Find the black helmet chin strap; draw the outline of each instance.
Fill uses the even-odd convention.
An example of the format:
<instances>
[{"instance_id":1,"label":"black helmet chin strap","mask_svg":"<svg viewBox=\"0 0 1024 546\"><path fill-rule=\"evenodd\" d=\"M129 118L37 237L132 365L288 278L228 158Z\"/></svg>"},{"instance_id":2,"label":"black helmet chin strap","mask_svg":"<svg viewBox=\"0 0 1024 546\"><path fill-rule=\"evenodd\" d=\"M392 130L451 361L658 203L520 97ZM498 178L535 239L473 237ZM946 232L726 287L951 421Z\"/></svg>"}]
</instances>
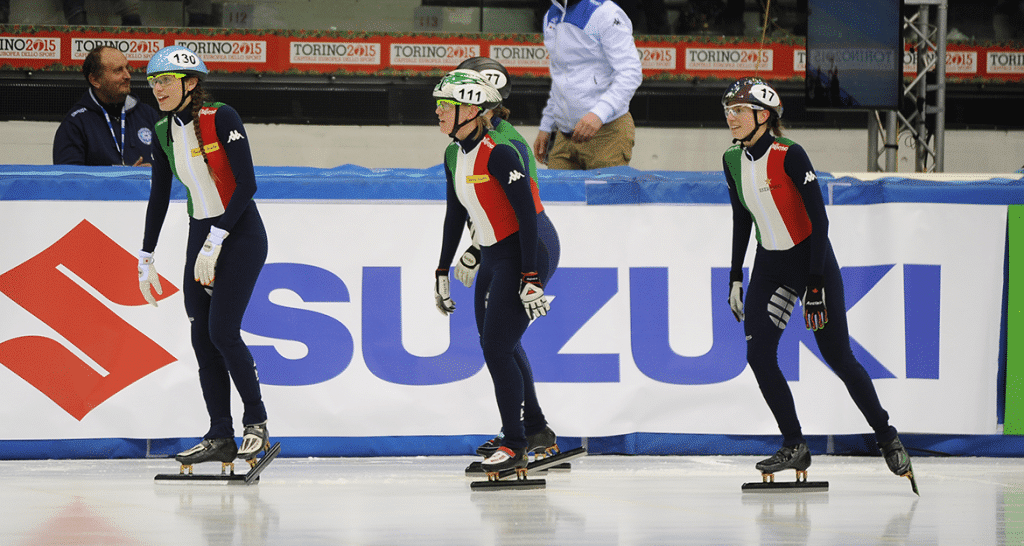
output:
<instances>
[{"instance_id":1,"label":"black helmet chin strap","mask_svg":"<svg viewBox=\"0 0 1024 546\"><path fill-rule=\"evenodd\" d=\"M477 115L461 123L458 122L459 116L459 112L460 104L456 104L455 106L453 122L453 130L447 135L455 140L459 140L456 135L459 130L463 127L476 119L480 114L482 110L478 109Z\"/></svg>"},{"instance_id":2,"label":"black helmet chin strap","mask_svg":"<svg viewBox=\"0 0 1024 546\"><path fill-rule=\"evenodd\" d=\"M766 124L767 122L762 123L758 121L758 112L762 110L755 110L751 109L754 115L754 119L755 125L751 132L744 137L739 139L734 138L732 140L733 144L745 142L751 139L761 126Z\"/></svg>"},{"instance_id":3,"label":"black helmet chin strap","mask_svg":"<svg viewBox=\"0 0 1024 546\"><path fill-rule=\"evenodd\" d=\"M180 100L178 105L167 114L168 128L167 130L168 134L168 141L173 143L173 135L171 131L171 125L173 121L174 114L180 111L184 104L187 98L191 96L195 88L185 91L184 78L179 79L182 85L182 97Z\"/></svg>"}]
</instances>

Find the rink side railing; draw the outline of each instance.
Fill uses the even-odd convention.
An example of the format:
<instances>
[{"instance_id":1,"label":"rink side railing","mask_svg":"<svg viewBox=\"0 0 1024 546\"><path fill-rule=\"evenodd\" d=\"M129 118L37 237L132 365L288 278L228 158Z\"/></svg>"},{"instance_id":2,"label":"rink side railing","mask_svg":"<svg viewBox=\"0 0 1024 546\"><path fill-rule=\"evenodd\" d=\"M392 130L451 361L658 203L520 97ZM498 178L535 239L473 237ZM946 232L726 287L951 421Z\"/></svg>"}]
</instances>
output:
<instances>
[{"instance_id":1,"label":"rink side railing","mask_svg":"<svg viewBox=\"0 0 1024 546\"><path fill-rule=\"evenodd\" d=\"M992 176L987 175L875 176L819 174L819 182L831 216L842 218L841 205L924 204L1006 206L1005 230L989 234L1004 245L1000 286L963 286L963 297L970 300L976 292L999 292L998 349L992 352L998 372L984 378L995 395L991 407L981 408L991 432L976 434L910 427L900 434L913 453L943 455L1024 456L1024 371L1024 180L1018 175ZM60 392L62 383L41 372L33 377L31 357L26 348L65 346L53 354L91 355L75 338L43 328L31 336L12 320L0 318L0 394L14 391L13 403L7 403L0 426L0 459L166 457L195 444L195 437L177 438L167 434L145 434L147 417L124 415L130 434L117 435L118 425L86 426L91 417L103 412L103 399L77 406ZM141 169L0 165L0 213L10 245L0 269L0 312L23 305L24 291L17 285L21 270L45 244L34 250L18 243L52 222L46 216L51 209L58 215L83 203L131 203L140 213L125 221L140 224L149 189L148 172ZM603 214L615 208L680 206L671 212L684 215L708 205L721 208L730 202L721 172L653 172L622 168L581 172L540 171L541 198L553 209L571 211L574 217L586 217L588 210ZM294 168L257 168L258 201L271 231L274 205L299 207L305 204L342 204L363 207L444 201L444 169L369 169L348 165L332 169ZM724 424L721 433L709 430L658 432L646 427L606 434L600 425L560 438L563 450L585 444L592 453L653 454L762 454L776 450L779 438L770 429L759 433L736 433ZM280 428L272 433L287 446L283 456L373 456L470 454L477 445L489 437L486 426L472 425L473 434L448 433L442 426L424 434L291 434ZM844 423L835 434L810 433L807 438L815 453L876 454L872 434L851 432ZM133 388L141 401L152 395L154 405L161 404L160 384L172 391L179 376L161 376L159 384L144 371L124 385L124 393L106 395L112 404ZM534 363L539 382L573 382L543 368L543 362ZM924 382L930 373L925 364L911 371L909 362L904 379ZM261 366L261 380L267 375L267 385L286 385L289 379ZM904 269L904 283L929 278L927 269ZM430 225L429 256L435 256L440 225ZM564 257L575 240L570 225L561 233ZM132 255L136 250L130 236L110 235ZM99 289L113 303L129 302L136 294L112 295ZM171 199L178 203L186 198L183 186L176 183ZM88 274L63 263L58 269L69 269L89 285ZM176 281L178 273L171 268L159 270ZM907 321L918 308L906 302ZM368 419L356 407L344 411ZM50 397L33 396L32 385ZM332 243L331 252L341 252L344 245ZM142 327L159 345L163 339ZM932 349L938 360L938 333ZM571 296L567 287L563 288L564 304ZM368 268L385 276L386 268ZM669 377L662 383L686 383ZM130 230L141 237L141 224ZM645 268L635 267L635 274L646 273ZM402 384L402 378L390 380L390 384ZM195 382L188 374L182 383ZM959 208L944 209L955 215Z\"/></svg>"}]
</instances>

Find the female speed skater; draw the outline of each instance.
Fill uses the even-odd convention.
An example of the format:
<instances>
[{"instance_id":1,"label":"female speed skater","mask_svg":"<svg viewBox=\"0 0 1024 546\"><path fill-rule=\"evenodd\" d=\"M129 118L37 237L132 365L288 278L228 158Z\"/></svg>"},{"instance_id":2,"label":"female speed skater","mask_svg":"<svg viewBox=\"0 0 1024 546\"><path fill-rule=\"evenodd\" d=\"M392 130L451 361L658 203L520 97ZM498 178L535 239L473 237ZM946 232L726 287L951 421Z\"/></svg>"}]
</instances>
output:
<instances>
[{"instance_id":1,"label":"female speed skater","mask_svg":"<svg viewBox=\"0 0 1024 546\"><path fill-rule=\"evenodd\" d=\"M490 473L512 468L525 472L529 451L542 452L553 448L556 438L548 425L536 397L531 368L519 341L532 320L547 313L549 306L543 287L556 269L560 252L557 232L544 211L536 181L527 167L534 163L528 146L520 146L495 128L494 113L503 100L500 91L484 76L475 70L457 69L445 75L433 90L440 130L454 140L446 149L444 159L447 182L447 201L441 252L434 283L435 301L440 312L446 316L456 310L449 291L449 269L468 218L472 223L481 252L475 290L475 315L485 361L493 382L504 434L499 445L482 463L483 471Z\"/></svg>"},{"instance_id":2,"label":"female speed skater","mask_svg":"<svg viewBox=\"0 0 1024 546\"><path fill-rule=\"evenodd\" d=\"M525 165L532 179L537 180L537 168L530 144L509 121L511 113L502 103L493 109L491 119L491 129L506 137L520 152L520 156L529 164ZM511 76L502 64L490 58L477 56L467 59L458 65L457 69L466 69L475 70L485 77L498 89L503 101L508 99L512 92ZM454 271L454 276L468 288L472 287L475 276L479 268L480 256L480 246L475 237L475 231L471 219L467 221L471 237L471 242L457 262ZM495 452L501 444L504 433L500 431L496 436L488 440L476 449L476 453L486 458ZM527 362L527 358L520 344L516 349L517 359Z\"/></svg>"},{"instance_id":3,"label":"female speed skater","mask_svg":"<svg viewBox=\"0 0 1024 546\"><path fill-rule=\"evenodd\" d=\"M270 447L266 423L267 417L254 360L240 336L242 318L269 250L266 231L253 197L257 185L246 131L237 112L228 105L208 101L201 84L209 72L201 58L186 47L176 45L163 48L150 59L146 74L160 108L166 115L154 125L160 146L154 149L151 190L138 269L142 293L150 304L157 306L152 290L161 293L153 255L168 207L173 177L183 182L188 191L189 228L182 293L191 328L191 341L199 367L199 379L211 425L199 444L175 456L183 466L212 460L228 464L237 458L252 461L258 453ZM232 383L243 401L243 439L241 449L235 443L230 405Z\"/></svg>"},{"instance_id":4,"label":"female speed skater","mask_svg":"<svg viewBox=\"0 0 1024 546\"><path fill-rule=\"evenodd\" d=\"M877 444L891 472L913 479L910 459L879 400L870 378L851 350L840 269L828 237L828 219L815 172L802 146L781 136L782 101L777 92L763 79L748 76L733 83L724 94L721 102L735 144L724 153L723 162L733 213L733 228L729 304L737 320L743 322L747 343L747 360L783 436L783 446L773 456L755 464L764 475L792 468L805 477L812 458L801 430L792 394L778 364L777 351L782 333L798 300L802 303L806 328L814 331L815 340L826 363L846 385L849 394L874 431ZM756 227L757 248L747 289L746 310L744 314L742 266L752 226Z\"/></svg>"}]
</instances>

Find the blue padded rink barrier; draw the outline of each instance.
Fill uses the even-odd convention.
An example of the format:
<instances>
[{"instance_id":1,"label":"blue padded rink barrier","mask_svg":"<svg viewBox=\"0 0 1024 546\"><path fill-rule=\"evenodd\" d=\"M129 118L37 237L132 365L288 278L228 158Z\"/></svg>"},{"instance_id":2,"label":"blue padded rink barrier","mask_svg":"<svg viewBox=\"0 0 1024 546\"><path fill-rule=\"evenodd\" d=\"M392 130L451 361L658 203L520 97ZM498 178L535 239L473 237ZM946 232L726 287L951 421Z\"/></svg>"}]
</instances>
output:
<instances>
[{"instance_id":1,"label":"blue padded rink barrier","mask_svg":"<svg viewBox=\"0 0 1024 546\"><path fill-rule=\"evenodd\" d=\"M368 544L473 545L548 544L650 545L664 544L1021 544L1024 534L1024 442L1013 436L907 435L921 496L912 493L908 480L891 475L867 435L809 436L814 461L808 479L829 481L828 492L743 493L741 483L761 481L753 464L777 448L778 437L636 433L613 437L560 439L563 451L585 444L592 455L572 462L572 471L547 473L544 490L472 492L462 469L478 458L467 455L486 437L273 438L284 446L282 454L253 486L154 483L155 474L178 472L171 455L194 444L195 438L159 439L0 440L0 501L4 508L0 544L263 544L286 545ZM348 165L334 169L258 168L259 200L443 200L442 170L369 169ZM728 203L721 173L667 173L618 168L586 173L541 172L541 196L546 201L598 205L645 203ZM146 200L149 182L139 169L0 165L0 200ZM940 181L886 178L870 182L818 173L827 204L921 201L949 203L1024 204L1024 182L1016 178ZM792 480L791 473L778 474L778 481ZM173 198L185 198L180 183Z\"/></svg>"}]
</instances>

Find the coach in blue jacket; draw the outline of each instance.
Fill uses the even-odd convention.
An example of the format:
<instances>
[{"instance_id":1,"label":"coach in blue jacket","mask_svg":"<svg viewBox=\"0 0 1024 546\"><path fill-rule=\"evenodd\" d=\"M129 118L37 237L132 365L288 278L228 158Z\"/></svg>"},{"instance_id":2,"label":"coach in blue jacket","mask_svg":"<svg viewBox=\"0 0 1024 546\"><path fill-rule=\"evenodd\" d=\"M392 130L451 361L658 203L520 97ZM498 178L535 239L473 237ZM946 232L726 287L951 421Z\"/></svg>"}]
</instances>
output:
<instances>
[{"instance_id":1,"label":"coach in blue jacket","mask_svg":"<svg viewBox=\"0 0 1024 546\"><path fill-rule=\"evenodd\" d=\"M552 83L547 103L542 113L539 131L534 143L534 153L537 160L552 169L593 169L630 164L635 138L635 126L629 110L630 101L642 80L642 66L634 41L631 22L622 9L611 0L551 0L552 5L544 18L544 43L550 57L550 72Z\"/></svg>"},{"instance_id":2,"label":"coach in blue jacket","mask_svg":"<svg viewBox=\"0 0 1024 546\"><path fill-rule=\"evenodd\" d=\"M150 166L155 141L153 126L160 116L156 110L130 94L131 75L126 57L114 47L100 46L90 52L83 63L82 72L90 87L80 100L65 117L55 134L53 146L53 164L106 166L113 165Z\"/></svg>"}]
</instances>

